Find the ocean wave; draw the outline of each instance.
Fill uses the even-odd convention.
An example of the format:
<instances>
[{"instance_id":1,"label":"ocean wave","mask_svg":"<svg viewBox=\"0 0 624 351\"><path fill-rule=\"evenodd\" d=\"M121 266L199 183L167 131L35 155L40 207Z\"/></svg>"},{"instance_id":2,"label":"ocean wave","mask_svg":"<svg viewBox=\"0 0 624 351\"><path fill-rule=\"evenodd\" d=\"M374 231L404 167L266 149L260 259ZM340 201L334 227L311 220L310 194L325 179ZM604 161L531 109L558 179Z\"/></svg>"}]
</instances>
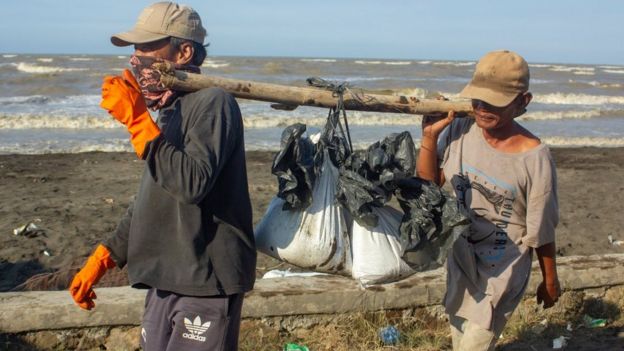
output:
<instances>
[{"instance_id":1,"label":"ocean wave","mask_svg":"<svg viewBox=\"0 0 624 351\"><path fill-rule=\"evenodd\" d=\"M303 117L295 115L287 117L262 114L257 115L245 117L243 114L243 122L245 128L283 128L296 123L304 123L310 126L323 127L327 121L326 115L321 115L310 117ZM421 117L416 115L402 114L387 114L365 113L357 111L348 111L348 120L349 126L390 126L413 125L420 123Z\"/></svg>"},{"instance_id":2,"label":"ocean wave","mask_svg":"<svg viewBox=\"0 0 624 351\"><path fill-rule=\"evenodd\" d=\"M550 104L585 105L619 104L624 104L624 96L591 95L585 94L550 93L552 94L541 94L535 95L533 101L539 103Z\"/></svg>"},{"instance_id":3,"label":"ocean wave","mask_svg":"<svg viewBox=\"0 0 624 351\"><path fill-rule=\"evenodd\" d=\"M446 61L443 61L439 62L433 62L433 65L442 66L442 65L459 67L463 67L472 66L476 64L476 62L464 62Z\"/></svg>"},{"instance_id":4,"label":"ocean wave","mask_svg":"<svg viewBox=\"0 0 624 351\"><path fill-rule=\"evenodd\" d=\"M591 86L599 88L608 89L618 89L624 87L624 85L620 83L607 83L596 81L578 81L570 79L568 83L572 85L587 86ZM533 83L533 81L530 82Z\"/></svg>"},{"instance_id":5,"label":"ocean wave","mask_svg":"<svg viewBox=\"0 0 624 351\"><path fill-rule=\"evenodd\" d=\"M114 138L114 139L101 140L97 142L77 140L68 141L64 140L42 140L27 142L0 144L0 154L48 154L65 153L102 152L132 152L133 150L131 145L127 139Z\"/></svg>"},{"instance_id":6,"label":"ocean wave","mask_svg":"<svg viewBox=\"0 0 624 351\"><path fill-rule=\"evenodd\" d=\"M69 68L50 66L40 66L23 62L16 64L12 64L16 66L17 70L25 73L34 74L44 74L64 72L83 71L88 70L85 68Z\"/></svg>"},{"instance_id":7,"label":"ocean wave","mask_svg":"<svg viewBox=\"0 0 624 351\"><path fill-rule=\"evenodd\" d=\"M410 65L411 63L411 61L386 61L388 62L384 62L384 64L389 65Z\"/></svg>"},{"instance_id":8,"label":"ocean wave","mask_svg":"<svg viewBox=\"0 0 624 351\"><path fill-rule=\"evenodd\" d=\"M107 116L85 116L63 115L56 114L52 115L22 114L16 114L6 115L0 114L0 129L14 129L18 130L37 129L106 129L121 128L121 124L112 118Z\"/></svg>"},{"instance_id":9,"label":"ocean wave","mask_svg":"<svg viewBox=\"0 0 624 351\"><path fill-rule=\"evenodd\" d=\"M2 54L3 58L13 58L19 56L15 54L3 54L3 56Z\"/></svg>"},{"instance_id":10,"label":"ocean wave","mask_svg":"<svg viewBox=\"0 0 624 351\"><path fill-rule=\"evenodd\" d=\"M555 72L566 72L576 74L589 74L594 72L596 68L592 67L568 66L558 65L557 65L554 65L550 66L549 70ZM579 73L581 72L586 72L584 73Z\"/></svg>"},{"instance_id":11,"label":"ocean wave","mask_svg":"<svg viewBox=\"0 0 624 351\"><path fill-rule=\"evenodd\" d=\"M424 61L419 61L416 63L426 65L428 64L430 64L433 62L428 60L422 60Z\"/></svg>"},{"instance_id":12,"label":"ocean wave","mask_svg":"<svg viewBox=\"0 0 624 351\"><path fill-rule=\"evenodd\" d=\"M36 105L41 105L49 102L50 98L46 96L38 95L33 95L31 96L26 96L4 97L0 97L0 106L17 105L31 104Z\"/></svg>"},{"instance_id":13,"label":"ocean wave","mask_svg":"<svg viewBox=\"0 0 624 351\"><path fill-rule=\"evenodd\" d=\"M373 61L363 60L358 60L354 61L355 64L370 65L378 65L382 64L387 65L407 65L411 64L411 61L383 61L377 60Z\"/></svg>"},{"instance_id":14,"label":"ocean wave","mask_svg":"<svg viewBox=\"0 0 624 351\"><path fill-rule=\"evenodd\" d=\"M214 60L210 60L206 59L201 66L203 67L214 68L221 68L230 66L230 63L226 62L227 61Z\"/></svg>"},{"instance_id":15,"label":"ocean wave","mask_svg":"<svg viewBox=\"0 0 624 351\"><path fill-rule=\"evenodd\" d=\"M92 58L76 57L71 57L70 60L73 61L92 61L96 59Z\"/></svg>"},{"instance_id":16,"label":"ocean wave","mask_svg":"<svg viewBox=\"0 0 624 351\"><path fill-rule=\"evenodd\" d=\"M623 67L624 66L610 65L602 65L597 67L600 67L598 68L609 69L622 69Z\"/></svg>"},{"instance_id":17,"label":"ocean wave","mask_svg":"<svg viewBox=\"0 0 624 351\"><path fill-rule=\"evenodd\" d=\"M553 136L551 137L544 137L540 139L545 143L550 146L557 147L588 147L586 146L595 147L624 147L624 138L593 137L561 137Z\"/></svg>"},{"instance_id":18,"label":"ocean wave","mask_svg":"<svg viewBox=\"0 0 624 351\"><path fill-rule=\"evenodd\" d=\"M124 59L128 58L128 56L122 55L118 55L117 58L120 59Z\"/></svg>"},{"instance_id":19,"label":"ocean wave","mask_svg":"<svg viewBox=\"0 0 624 351\"><path fill-rule=\"evenodd\" d=\"M336 59L317 58L302 58L304 59L300 59L300 61L305 62L316 62L329 63L333 63L337 61Z\"/></svg>"},{"instance_id":20,"label":"ocean wave","mask_svg":"<svg viewBox=\"0 0 624 351\"><path fill-rule=\"evenodd\" d=\"M53 62L54 59L52 58L37 58L37 61L41 62L50 63L48 62Z\"/></svg>"},{"instance_id":21,"label":"ocean wave","mask_svg":"<svg viewBox=\"0 0 624 351\"><path fill-rule=\"evenodd\" d=\"M529 112L522 116L517 119L524 120L549 120L572 119L586 119L603 116L607 114L607 113L601 110L591 110L587 111L543 111ZM623 115L624 111L621 111Z\"/></svg>"},{"instance_id":22,"label":"ocean wave","mask_svg":"<svg viewBox=\"0 0 624 351\"><path fill-rule=\"evenodd\" d=\"M571 72L575 75L594 75L596 74L592 71L593 72L587 71L573 71L575 72Z\"/></svg>"},{"instance_id":23,"label":"ocean wave","mask_svg":"<svg viewBox=\"0 0 624 351\"><path fill-rule=\"evenodd\" d=\"M616 74L624 74L624 70L608 69L604 69L603 72L607 73Z\"/></svg>"}]
</instances>

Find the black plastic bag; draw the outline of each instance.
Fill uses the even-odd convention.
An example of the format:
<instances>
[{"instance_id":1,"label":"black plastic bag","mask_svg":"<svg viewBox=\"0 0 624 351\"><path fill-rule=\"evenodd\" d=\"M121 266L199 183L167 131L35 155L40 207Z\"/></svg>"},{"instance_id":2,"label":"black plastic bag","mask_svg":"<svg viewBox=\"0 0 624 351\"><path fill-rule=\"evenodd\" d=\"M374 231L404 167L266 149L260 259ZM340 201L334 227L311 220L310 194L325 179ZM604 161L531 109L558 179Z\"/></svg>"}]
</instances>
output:
<instances>
[{"instance_id":1,"label":"black plastic bag","mask_svg":"<svg viewBox=\"0 0 624 351\"><path fill-rule=\"evenodd\" d=\"M396 186L397 181L411 176L414 172L415 166L415 147L410 134L406 131L398 134L394 133L370 146L365 152L356 152L348 156L341 168L341 176L338 183L337 200L346 208L358 223L373 227L377 225L377 217L372 211L372 207L380 207L389 201Z\"/></svg>"},{"instance_id":2,"label":"black plastic bag","mask_svg":"<svg viewBox=\"0 0 624 351\"><path fill-rule=\"evenodd\" d=\"M470 221L467 215L460 207L457 201L437 185L429 181L418 178L407 178L397 182L397 188L395 194L404 213L403 219L400 227L401 239L407 243L405 259L411 264L417 261L416 265L421 269L433 268L435 263L442 264L446 258L448 250L459 236L468 229Z\"/></svg>"},{"instance_id":3,"label":"black plastic bag","mask_svg":"<svg viewBox=\"0 0 624 351\"><path fill-rule=\"evenodd\" d=\"M303 209L309 206L312 200L312 188L315 180L314 163L315 147L309 138L304 136L306 129L306 125L298 123L285 128L282 134L280 144L280 150L276 155L273 161L272 170L272 174L276 175L278 179L278 192L277 196L285 200L284 206L284 210L297 209Z\"/></svg>"}]
</instances>

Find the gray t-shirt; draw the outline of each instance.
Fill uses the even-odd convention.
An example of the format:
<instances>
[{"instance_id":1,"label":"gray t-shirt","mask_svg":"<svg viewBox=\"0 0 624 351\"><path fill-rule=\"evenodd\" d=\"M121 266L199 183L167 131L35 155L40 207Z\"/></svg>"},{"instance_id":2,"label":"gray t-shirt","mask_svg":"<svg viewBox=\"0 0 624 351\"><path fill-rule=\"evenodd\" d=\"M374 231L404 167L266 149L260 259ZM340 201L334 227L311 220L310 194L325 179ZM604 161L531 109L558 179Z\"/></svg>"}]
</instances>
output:
<instances>
[{"instance_id":1,"label":"gray t-shirt","mask_svg":"<svg viewBox=\"0 0 624 351\"><path fill-rule=\"evenodd\" d=\"M447 184L451 186L460 203L468 212L472 221L469 234L457 240L448 259L447 293L444 301L447 313L464 318L496 333L500 333L507 319L520 301L528 283L531 267L532 249L555 241L555 228L558 222L558 206L555 167L548 148L543 143L529 151L518 153L505 153L495 149L484 138L481 129L469 118L458 118L444 131L439 140L438 156Z\"/></svg>"}]
</instances>

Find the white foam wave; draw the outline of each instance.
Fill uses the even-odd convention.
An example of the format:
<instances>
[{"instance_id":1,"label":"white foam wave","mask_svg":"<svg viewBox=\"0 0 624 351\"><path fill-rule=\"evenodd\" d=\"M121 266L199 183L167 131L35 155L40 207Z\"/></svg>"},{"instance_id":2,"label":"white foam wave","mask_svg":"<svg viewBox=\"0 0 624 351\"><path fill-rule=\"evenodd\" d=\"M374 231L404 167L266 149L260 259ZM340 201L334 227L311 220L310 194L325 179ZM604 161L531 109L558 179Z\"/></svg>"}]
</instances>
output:
<instances>
[{"instance_id":1,"label":"white foam wave","mask_svg":"<svg viewBox=\"0 0 624 351\"><path fill-rule=\"evenodd\" d=\"M118 55L117 58L120 59L124 59L128 58L128 56L120 55Z\"/></svg>"},{"instance_id":2,"label":"white foam wave","mask_svg":"<svg viewBox=\"0 0 624 351\"><path fill-rule=\"evenodd\" d=\"M329 63L333 63L337 61L336 59L315 58L314 58L304 58L299 61L306 62L316 62Z\"/></svg>"},{"instance_id":3,"label":"white foam wave","mask_svg":"<svg viewBox=\"0 0 624 351\"><path fill-rule=\"evenodd\" d=\"M547 137L541 138L543 142L550 146L559 147L585 147L589 146L594 147L624 147L624 138L593 137L560 137L554 136L552 137Z\"/></svg>"},{"instance_id":4,"label":"white foam wave","mask_svg":"<svg viewBox=\"0 0 624 351\"><path fill-rule=\"evenodd\" d=\"M595 75L595 73L594 72L586 71L574 71L573 74L576 75Z\"/></svg>"},{"instance_id":5,"label":"white foam wave","mask_svg":"<svg viewBox=\"0 0 624 351\"><path fill-rule=\"evenodd\" d=\"M425 65L427 64L431 64L432 61L429 61L425 60L423 61L419 61L416 63Z\"/></svg>"},{"instance_id":6,"label":"white foam wave","mask_svg":"<svg viewBox=\"0 0 624 351\"><path fill-rule=\"evenodd\" d=\"M387 65L407 65L411 64L411 61L378 61L380 60L373 61L361 60L357 60L353 62L356 64L369 65L378 65L382 64Z\"/></svg>"},{"instance_id":7,"label":"white foam wave","mask_svg":"<svg viewBox=\"0 0 624 351\"><path fill-rule=\"evenodd\" d=\"M354 61L355 64L372 65L377 65L382 64L382 61L369 61L358 60Z\"/></svg>"},{"instance_id":8,"label":"white foam wave","mask_svg":"<svg viewBox=\"0 0 624 351\"><path fill-rule=\"evenodd\" d=\"M55 59L51 58L37 58L37 61L48 63L53 61Z\"/></svg>"},{"instance_id":9,"label":"white foam wave","mask_svg":"<svg viewBox=\"0 0 624 351\"><path fill-rule=\"evenodd\" d=\"M215 68L221 68L230 66L230 63L229 63L225 61L213 60L205 60L202 65L202 67Z\"/></svg>"},{"instance_id":10,"label":"white foam wave","mask_svg":"<svg viewBox=\"0 0 624 351\"><path fill-rule=\"evenodd\" d=\"M433 65L442 66L442 65L449 66L464 67L468 66L472 66L476 64L476 62L464 62L446 61L442 61L440 62L433 62Z\"/></svg>"},{"instance_id":11,"label":"white foam wave","mask_svg":"<svg viewBox=\"0 0 624 351\"><path fill-rule=\"evenodd\" d=\"M599 88L608 89L615 89L624 87L624 85L620 83L607 83L596 81L592 81L576 80L570 79L569 78L568 83L572 85L587 85ZM530 82L533 83L533 80Z\"/></svg>"},{"instance_id":12,"label":"white foam wave","mask_svg":"<svg viewBox=\"0 0 624 351\"><path fill-rule=\"evenodd\" d=\"M599 110L590 110L588 111L543 111L529 112L518 118L521 120L550 120L573 119L587 119L595 117L599 117L603 115L603 111Z\"/></svg>"},{"instance_id":13,"label":"white foam wave","mask_svg":"<svg viewBox=\"0 0 624 351\"><path fill-rule=\"evenodd\" d=\"M605 69L602 71L606 73L617 74L624 74L624 70L610 69Z\"/></svg>"},{"instance_id":14,"label":"white foam wave","mask_svg":"<svg viewBox=\"0 0 624 351\"><path fill-rule=\"evenodd\" d=\"M75 61L92 61L95 59L93 58L89 58L77 57L73 57L71 58L70 59L70 60Z\"/></svg>"},{"instance_id":15,"label":"white foam wave","mask_svg":"<svg viewBox=\"0 0 624 351\"><path fill-rule=\"evenodd\" d=\"M14 114L10 115L0 115L0 129L15 129L19 130L36 129L108 129L121 128L121 125L113 119L107 116L82 116L60 115L56 114L52 115L20 114Z\"/></svg>"},{"instance_id":16,"label":"white foam wave","mask_svg":"<svg viewBox=\"0 0 624 351\"><path fill-rule=\"evenodd\" d=\"M598 67L601 67L599 68L608 69L620 69L624 68L622 66L610 65L603 65Z\"/></svg>"},{"instance_id":17,"label":"white foam wave","mask_svg":"<svg viewBox=\"0 0 624 351\"><path fill-rule=\"evenodd\" d=\"M18 71L31 74L44 74L64 72L83 71L88 70L85 68L67 68L51 66L40 66L22 62L15 65Z\"/></svg>"},{"instance_id":18,"label":"white foam wave","mask_svg":"<svg viewBox=\"0 0 624 351\"><path fill-rule=\"evenodd\" d=\"M534 96L534 101L539 103L560 105L558 104L579 105L591 105L614 104L624 104L624 96L613 96L599 95L577 94L551 93L553 94L542 94Z\"/></svg>"},{"instance_id":19,"label":"white foam wave","mask_svg":"<svg viewBox=\"0 0 624 351\"><path fill-rule=\"evenodd\" d=\"M529 64L529 67L540 68L546 68L551 67L554 65L546 64Z\"/></svg>"},{"instance_id":20,"label":"white foam wave","mask_svg":"<svg viewBox=\"0 0 624 351\"><path fill-rule=\"evenodd\" d=\"M423 99L428 97L429 93L430 92L426 89L422 88L406 88L408 89L403 89L397 90L392 94L396 96L400 95L413 96Z\"/></svg>"},{"instance_id":21,"label":"white foam wave","mask_svg":"<svg viewBox=\"0 0 624 351\"><path fill-rule=\"evenodd\" d=\"M15 54L3 54L2 56L5 58L13 58L18 56Z\"/></svg>"},{"instance_id":22,"label":"white foam wave","mask_svg":"<svg viewBox=\"0 0 624 351\"><path fill-rule=\"evenodd\" d=\"M72 153L93 152L97 151L102 152L133 152L132 147L127 139L107 139L96 143L89 141L81 141L75 140L70 142L55 140L43 140L35 142L27 142L7 144L0 144L0 154L43 154L66 153Z\"/></svg>"},{"instance_id":23,"label":"white foam wave","mask_svg":"<svg viewBox=\"0 0 624 351\"><path fill-rule=\"evenodd\" d=\"M420 122L420 116L404 114L386 114L364 113L357 111L349 111L348 121L350 126L396 126L407 125L412 126ZM303 118L299 116L285 117L278 117L274 115L256 115L251 117L243 117L243 120L245 128L283 128L296 123L304 123L310 126L322 127L327 122L327 116L321 116Z\"/></svg>"},{"instance_id":24,"label":"white foam wave","mask_svg":"<svg viewBox=\"0 0 624 351\"><path fill-rule=\"evenodd\" d=\"M592 67L568 66L558 65L557 65L552 65L550 69L548 70L555 72L571 72L575 74L578 74L575 72L594 72L596 68Z\"/></svg>"}]
</instances>

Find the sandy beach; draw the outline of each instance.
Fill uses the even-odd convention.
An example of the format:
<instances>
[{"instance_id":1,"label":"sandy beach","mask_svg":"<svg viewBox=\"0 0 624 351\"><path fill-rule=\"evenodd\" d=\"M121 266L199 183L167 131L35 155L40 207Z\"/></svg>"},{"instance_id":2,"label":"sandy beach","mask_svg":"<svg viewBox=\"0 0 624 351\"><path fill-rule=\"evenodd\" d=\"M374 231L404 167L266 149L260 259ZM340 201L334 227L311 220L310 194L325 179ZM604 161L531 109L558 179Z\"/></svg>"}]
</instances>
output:
<instances>
[{"instance_id":1,"label":"sandy beach","mask_svg":"<svg viewBox=\"0 0 624 351\"><path fill-rule=\"evenodd\" d=\"M130 153L95 153L31 155L0 155L0 279L0 291L19 289L64 289L75 271L80 267L93 248L113 231L135 192L143 169L143 163ZM621 181L624 175L624 150L620 148L589 148L552 148L557 167L561 219L557 231L558 254L562 256L613 253L624 253L624 246L613 246L608 239L609 234L616 240L624 240L624 215L624 204L620 199L624 189ZM259 222L269 202L277 190L276 180L269 170L274 153L254 151L247 154L249 184L254 212L254 225ZM272 268L285 269L286 265L259 253L257 276ZM101 286L119 285L125 281L124 272L117 269L102 280ZM32 222L41 230L31 235L14 235L14 229ZM36 274L57 272L53 279L32 279Z\"/></svg>"}]
</instances>

